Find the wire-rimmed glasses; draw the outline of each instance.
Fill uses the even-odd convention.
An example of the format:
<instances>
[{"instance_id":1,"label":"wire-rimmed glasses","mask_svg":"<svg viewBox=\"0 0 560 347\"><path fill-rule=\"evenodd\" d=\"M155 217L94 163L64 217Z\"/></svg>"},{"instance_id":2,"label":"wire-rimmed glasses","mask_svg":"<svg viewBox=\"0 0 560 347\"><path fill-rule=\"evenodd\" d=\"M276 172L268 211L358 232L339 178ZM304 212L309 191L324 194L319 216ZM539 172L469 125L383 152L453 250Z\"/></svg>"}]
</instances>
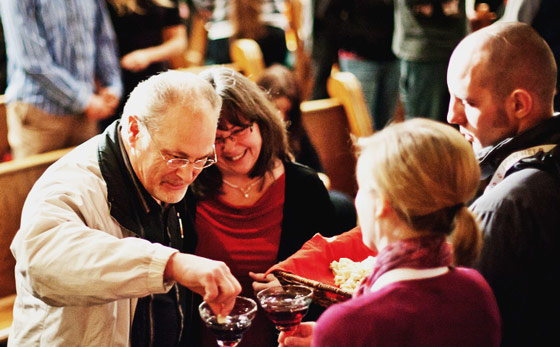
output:
<instances>
[{"instance_id":1,"label":"wire-rimmed glasses","mask_svg":"<svg viewBox=\"0 0 560 347\"><path fill-rule=\"evenodd\" d=\"M215 148L215 145L212 145L213 149L212 155L205 158L195 159L197 160L192 160L185 158L179 157L172 155L167 155L162 152L158 143L152 135L148 128L144 123L144 126L153 143L155 148L158 152L168 167L172 169L178 169L186 167L189 163L193 165L193 168L200 170L204 169L209 167L217 162L217 156Z\"/></svg>"}]
</instances>

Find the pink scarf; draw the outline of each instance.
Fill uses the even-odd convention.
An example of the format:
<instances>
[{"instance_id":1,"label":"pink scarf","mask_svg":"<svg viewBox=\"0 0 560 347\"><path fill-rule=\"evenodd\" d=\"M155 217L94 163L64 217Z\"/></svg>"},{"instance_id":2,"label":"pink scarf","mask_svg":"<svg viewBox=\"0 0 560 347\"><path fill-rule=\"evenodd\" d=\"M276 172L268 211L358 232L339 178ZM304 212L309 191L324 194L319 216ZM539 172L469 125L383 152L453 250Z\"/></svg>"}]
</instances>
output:
<instances>
[{"instance_id":1,"label":"pink scarf","mask_svg":"<svg viewBox=\"0 0 560 347\"><path fill-rule=\"evenodd\" d=\"M367 277L362 283L354 295L355 297L363 295L366 290L370 288L381 275L390 270L400 268L426 269L450 265L452 260L452 253L449 244L446 242L445 235L438 235L434 236L426 236L401 240L390 244L386 247L378 254L372 274Z\"/></svg>"}]
</instances>

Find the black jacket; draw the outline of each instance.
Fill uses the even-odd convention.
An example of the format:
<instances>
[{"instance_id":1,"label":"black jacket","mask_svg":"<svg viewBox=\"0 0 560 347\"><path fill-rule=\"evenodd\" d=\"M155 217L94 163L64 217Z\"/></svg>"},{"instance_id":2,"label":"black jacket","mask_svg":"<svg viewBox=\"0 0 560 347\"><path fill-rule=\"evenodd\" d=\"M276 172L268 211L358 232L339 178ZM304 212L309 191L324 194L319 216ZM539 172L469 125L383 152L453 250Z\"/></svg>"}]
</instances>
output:
<instances>
[{"instance_id":1,"label":"black jacket","mask_svg":"<svg viewBox=\"0 0 560 347\"><path fill-rule=\"evenodd\" d=\"M560 146L547 153L541 153L520 161L507 172L504 180L491 189L484 192L471 206L472 211L481 219L484 236L484 244L477 268L493 289L500 309L503 322L503 346L529 345L538 346L547 345L549 340L555 337L560 321L558 314L560 302L556 286L560 262ZM560 143L560 117L554 117L526 131L495 146L481 158L480 163L484 179L491 177L501 162L511 153L539 145Z\"/></svg>"}]
</instances>

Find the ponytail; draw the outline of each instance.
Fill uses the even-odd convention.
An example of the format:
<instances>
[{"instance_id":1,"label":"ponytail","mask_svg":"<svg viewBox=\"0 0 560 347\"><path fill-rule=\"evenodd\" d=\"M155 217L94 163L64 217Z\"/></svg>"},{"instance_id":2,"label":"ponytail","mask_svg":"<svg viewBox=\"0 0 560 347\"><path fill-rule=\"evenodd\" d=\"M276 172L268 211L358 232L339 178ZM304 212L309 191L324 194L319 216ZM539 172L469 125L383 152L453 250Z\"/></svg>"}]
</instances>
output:
<instances>
[{"instance_id":1,"label":"ponytail","mask_svg":"<svg viewBox=\"0 0 560 347\"><path fill-rule=\"evenodd\" d=\"M473 265L480 251L482 240L481 233L476 218L466 206L464 206L458 210L457 210L455 218L455 227L450 237L453 245L454 253L454 258L453 263L457 266L464 266L469 267Z\"/></svg>"}]
</instances>

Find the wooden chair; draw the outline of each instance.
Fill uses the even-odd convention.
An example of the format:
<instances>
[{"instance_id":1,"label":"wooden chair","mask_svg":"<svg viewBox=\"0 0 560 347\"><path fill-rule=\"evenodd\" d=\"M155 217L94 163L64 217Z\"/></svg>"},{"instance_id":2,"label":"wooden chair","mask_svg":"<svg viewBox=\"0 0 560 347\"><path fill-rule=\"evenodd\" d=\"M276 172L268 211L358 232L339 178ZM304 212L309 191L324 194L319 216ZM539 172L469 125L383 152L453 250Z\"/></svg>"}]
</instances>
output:
<instances>
[{"instance_id":1,"label":"wooden chair","mask_svg":"<svg viewBox=\"0 0 560 347\"><path fill-rule=\"evenodd\" d=\"M0 95L0 162L9 151L9 145L7 137L7 128L6 109L6 105L4 95Z\"/></svg>"},{"instance_id":2,"label":"wooden chair","mask_svg":"<svg viewBox=\"0 0 560 347\"><path fill-rule=\"evenodd\" d=\"M326 174L330 181L330 188L344 192L353 198L358 190L355 176L356 157L354 152L353 138L368 136L373 133L372 121L367 108L360 83L354 75L348 72L333 71L327 83L330 98L303 102L301 106L303 124L307 131L311 141L317 151Z\"/></svg>"},{"instance_id":3,"label":"wooden chair","mask_svg":"<svg viewBox=\"0 0 560 347\"><path fill-rule=\"evenodd\" d=\"M236 39L230 45L230 54L233 64L246 76L251 80L256 81L265 68L264 59L260 47L256 41L251 39Z\"/></svg>"},{"instance_id":4,"label":"wooden chair","mask_svg":"<svg viewBox=\"0 0 560 347\"><path fill-rule=\"evenodd\" d=\"M339 100L343 106L347 115L351 133L357 137L365 137L373 134L373 128L372 119L368 110L359 80L351 72L333 72L327 83L327 90L330 96Z\"/></svg>"},{"instance_id":5,"label":"wooden chair","mask_svg":"<svg viewBox=\"0 0 560 347\"><path fill-rule=\"evenodd\" d=\"M21 213L24 202L30 190L36 181L50 165L72 149L68 148L35 155L26 158L0 163L0 209L0 342L5 341L12 321L12 309L15 296L15 285L14 272L15 260L10 251L9 247L20 225Z\"/></svg>"},{"instance_id":6,"label":"wooden chair","mask_svg":"<svg viewBox=\"0 0 560 347\"><path fill-rule=\"evenodd\" d=\"M357 191L357 185L355 177L355 172L356 158L354 153L353 142L351 138L348 120L344 107L338 99L332 98L308 101L304 101L301 105L302 117L302 122L309 136L312 143L317 151L325 172L330 181L330 189L341 191L348 194L350 197L354 197Z\"/></svg>"}]
</instances>

